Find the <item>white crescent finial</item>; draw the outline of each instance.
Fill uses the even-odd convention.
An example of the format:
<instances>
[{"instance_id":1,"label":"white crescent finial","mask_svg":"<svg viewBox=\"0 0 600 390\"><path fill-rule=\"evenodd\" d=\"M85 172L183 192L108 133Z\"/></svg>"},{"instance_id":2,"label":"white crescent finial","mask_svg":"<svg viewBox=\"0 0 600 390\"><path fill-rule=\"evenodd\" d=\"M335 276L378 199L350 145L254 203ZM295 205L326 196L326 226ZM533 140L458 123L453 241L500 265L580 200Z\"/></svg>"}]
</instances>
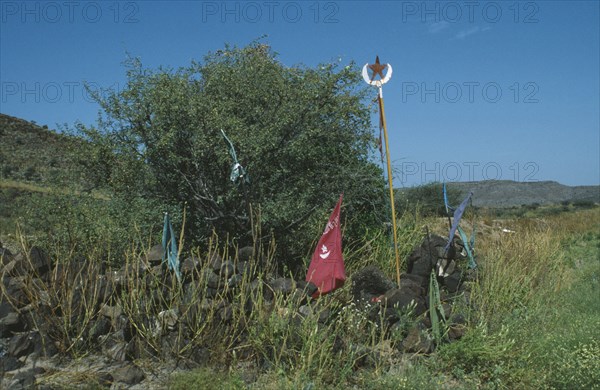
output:
<instances>
[{"instance_id":1,"label":"white crescent finial","mask_svg":"<svg viewBox=\"0 0 600 390\"><path fill-rule=\"evenodd\" d=\"M371 80L371 79L368 73L368 68L369 64L368 63L363 66L362 70L362 74L364 81L370 85L375 86L381 88L383 84L387 83L391 78L393 71L391 64L387 64L388 71L387 71L385 76L383 79L379 80Z\"/></svg>"}]
</instances>

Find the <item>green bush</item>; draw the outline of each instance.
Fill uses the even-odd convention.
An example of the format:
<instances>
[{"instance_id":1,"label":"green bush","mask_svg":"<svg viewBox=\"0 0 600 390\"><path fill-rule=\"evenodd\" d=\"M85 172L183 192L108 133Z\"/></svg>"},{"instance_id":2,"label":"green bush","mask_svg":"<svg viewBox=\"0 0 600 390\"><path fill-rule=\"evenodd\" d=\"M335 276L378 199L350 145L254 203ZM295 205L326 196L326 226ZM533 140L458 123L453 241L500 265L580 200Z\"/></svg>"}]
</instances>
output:
<instances>
[{"instance_id":1,"label":"green bush","mask_svg":"<svg viewBox=\"0 0 600 390\"><path fill-rule=\"evenodd\" d=\"M254 43L244 48L226 48L206 56L203 63L193 62L190 66L176 70L144 68L139 60L132 59L128 62L126 86L120 91L103 96L94 95L104 112L97 128L78 128L88 141L88 148L82 151L80 161L86 168L86 178L91 184L110 187L117 193L154 199L179 209L188 201L186 236L197 243L206 242L214 230L221 236L228 235L244 245L252 242L252 210L259 210L263 233L274 236L278 243L279 258L293 269L298 268L311 243L319 234L340 193L345 193L342 214L353 217L354 223L346 225L346 238L360 238L368 227L378 226L382 221L384 190L381 169L369 159L374 147L367 97L374 91L366 88L356 65L323 64L314 68L284 66L267 45ZM225 132L235 147L237 156L250 178L250 183L229 181L234 160L220 130Z\"/></svg>"}]
</instances>

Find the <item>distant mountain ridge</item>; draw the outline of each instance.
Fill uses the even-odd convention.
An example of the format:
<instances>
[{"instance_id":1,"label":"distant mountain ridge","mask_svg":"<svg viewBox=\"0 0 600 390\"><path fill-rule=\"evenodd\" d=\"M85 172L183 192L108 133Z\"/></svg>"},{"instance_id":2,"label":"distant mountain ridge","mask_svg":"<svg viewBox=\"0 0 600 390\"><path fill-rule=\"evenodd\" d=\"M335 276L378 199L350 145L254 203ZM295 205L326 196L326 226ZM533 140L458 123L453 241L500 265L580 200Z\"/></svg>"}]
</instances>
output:
<instances>
[{"instance_id":1,"label":"distant mountain ridge","mask_svg":"<svg viewBox=\"0 0 600 390\"><path fill-rule=\"evenodd\" d=\"M469 191L473 191L473 207L486 207L501 208L537 204L541 205L558 204L564 202L589 202L600 203L600 185L582 186L567 186L554 181L519 182L507 180L488 180L473 182L456 182L448 183L448 189L453 188L461 192L463 197L467 195Z\"/></svg>"}]
</instances>

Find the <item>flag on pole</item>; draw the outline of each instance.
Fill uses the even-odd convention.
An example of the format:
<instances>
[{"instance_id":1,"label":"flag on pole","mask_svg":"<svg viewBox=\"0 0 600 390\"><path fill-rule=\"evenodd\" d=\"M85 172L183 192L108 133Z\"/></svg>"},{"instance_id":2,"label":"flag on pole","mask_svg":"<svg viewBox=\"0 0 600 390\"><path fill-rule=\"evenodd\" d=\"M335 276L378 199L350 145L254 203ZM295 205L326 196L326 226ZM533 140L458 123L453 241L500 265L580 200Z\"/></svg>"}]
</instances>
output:
<instances>
[{"instance_id":1,"label":"flag on pole","mask_svg":"<svg viewBox=\"0 0 600 390\"><path fill-rule=\"evenodd\" d=\"M453 221L450 231L448 241L444 249L446 251L448 251L454 237L460 221L467 205L469 201L473 194L471 191L468 195L454 212ZM467 243L464 244L467 245Z\"/></svg>"},{"instance_id":2,"label":"flag on pole","mask_svg":"<svg viewBox=\"0 0 600 390\"><path fill-rule=\"evenodd\" d=\"M246 184L250 184L250 179L245 170L243 166L239 163L235 149L233 144L231 140L226 136L225 132L221 129L221 133L225 140L229 146L229 152L231 157L233 161L232 169L230 175L230 179L234 184L238 184L242 183Z\"/></svg>"},{"instance_id":3,"label":"flag on pole","mask_svg":"<svg viewBox=\"0 0 600 390\"><path fill-rule=\"evenodd\" d=\"M306 281L311 282L317 286L318 290L313 295L313 299L333 291L344 284L346 277L341 243L340 210L343 198L342 194L331 215L314 253L307 274Z\"/></svg>"},{"instance_id":4,"label":"flag on pole","mask_svg":"<svg viewBox=\"0 0 600 390\"><path fill-rule=\"evenodd\" d=\"M164 219L163 234L162 238L163 256L163 263L167 263L169 269L174 271L176 275L178 280L181 281L181 275L179 267L179 262L177 246L177 241L168 213L165 213Z\"/></svg>"}]
</instances>

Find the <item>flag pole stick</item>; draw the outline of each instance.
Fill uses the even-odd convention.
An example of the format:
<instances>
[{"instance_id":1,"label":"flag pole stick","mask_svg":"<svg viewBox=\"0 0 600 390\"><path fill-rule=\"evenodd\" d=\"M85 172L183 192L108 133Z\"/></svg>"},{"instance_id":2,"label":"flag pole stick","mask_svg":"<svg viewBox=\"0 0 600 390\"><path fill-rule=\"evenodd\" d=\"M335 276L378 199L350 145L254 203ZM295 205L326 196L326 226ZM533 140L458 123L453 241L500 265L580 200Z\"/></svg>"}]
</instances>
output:
<instances>
[{"instance_id":1,"label":"flag pole stick","mask_svg":"<svg viewBox=\"0 0 600 390\"><path fill-rule=\"evenodd\" d=\"M378 100L384 136L386 151L387 170L388 176L388 182L390 194L390 198L392 219L392 223L394 246L396 266L397 282L400 288L400 262L398 249L397 230L394 195L393 180L390 155L387 129L385 116L384 105L382 90L382 86L379 86L378 96Z\"/></svg>"}]
</instances>

